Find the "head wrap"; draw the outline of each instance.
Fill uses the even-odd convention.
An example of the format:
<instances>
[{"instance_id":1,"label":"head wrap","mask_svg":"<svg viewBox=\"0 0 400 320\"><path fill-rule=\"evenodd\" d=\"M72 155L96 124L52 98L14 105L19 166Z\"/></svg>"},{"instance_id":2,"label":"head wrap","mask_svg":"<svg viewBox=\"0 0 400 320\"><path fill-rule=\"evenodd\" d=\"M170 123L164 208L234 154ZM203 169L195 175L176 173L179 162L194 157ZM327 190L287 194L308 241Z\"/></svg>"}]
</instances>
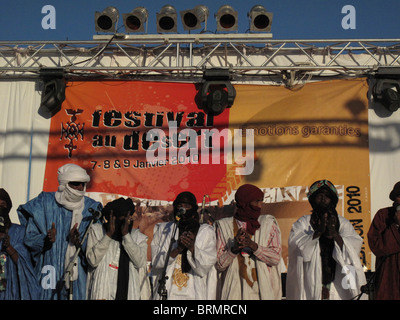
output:
<instances>
[{"instance_id":1,"label":"head wrap","mask_svg":"<svg viewBox=\"0 0 400 320\"><path fill-rule=\"evenodd\" d=\"M6 211L7 215L9 213L12 207L12 202L10 197L6 190L2 188L0 188L0 199L5 201L7 205Z\"/></svg>"},{"instance_id":2,"label":"head wrap","mask_svg":"<svg viewBox=\"0 0 400 320\"><path fill-rule=\"evenodd\" d=\"M328 180L318 180L311 185L307 194L308 200L312 205L316 194L323 189L327 190L329 192L329 196L335 207L337 205L339 198L337 190L333 184Z\"/></svg>"},{"instance_id":3,"label":"head wrap","mask_svg":"<svg viewBox=\"0 0 400 320\"><path fill-rule=\"evenodd\" d=\"M68 182L84 182L86 183L90 181L90 177L87 173L86 170L77 165L73 164L66 164L58 169L58 178L59 186L58 190L63 191Z\"/></svg>"},{"instance_id":4,"label":"head wrap","mask_svg":"<svg viewBox=\"0 0 400 320\"><path fill-rule=\"evenodd\" d=\"M131 198L124 199L122 197L110 202L109 201L103 209L102 212L106 220L110 221L110 214L113 210L113 216L116 217L116 222L115 220L116 228L115 233L113 237L114 240L121 241L122 239L121 230L122 224L123 226L124 221L119 220L120 217L124 217L130 212L131 216L135 211L135 205ZM131 225L130 228L131 230Z\"/></svg>"},{"instance_id":5,"label":"head wrap","mask_svg":"<svg viewBox=\"0 0 400 320\"><path fill-rule=\"evenodd\" d=\"M90 178L84 169L74 164L66 164L58 169L58 176L59 186L55 196L56 202L58 203L67 209L72 211L72 216L70 229L76 224L78 224L78 229L82 219L82 213L84 206L84 197L86 188L82 191L71 188L67 183L72 181L83 182L89 182ZM76 250L75 246L69 241L65 257L65 266L68 266L74 255ZM72 280L76 280L78 275L77 264L74 267Z\"/></svg>"},{"instance_id":6,"label":"head wrap","mask_svg":"<svg viewBox=\"0 0 400 320\"><path fill-rule=\"evenodd\" d=\"M196 198L194 194L188 191L184 191L179 194L178 195L174 201L173 204L174 207L176 207L180 204L185 203L191 205L196 211L198 208L198 206Z\"/></svg>"},{"instance_id":7,"label":"head wrap","mask_svg":"<svg viewBox=\"0 0 400 320\"><path fill-rule=\"evenodd\" d=\"M83 199L86 189L86 188L82 191L76 190L72 188L67 183L75 181L80 182L89 182L90 178L84 169L74 164L66 164L58 169L58 177L59 185L58 189L56 193L56 201L63 206L68 209L73 211L79 209L83 210Z\"/></svg>"},{"instance_id":8,"label":"head wrap","mask_svg":"<svg viewBox=\"0 0 400 320\"><path fill-rule=\"evenodd\" d=\"M129 198L125 199L121 197L111 202L108 202L102 211L106 219L109 220L109 218L111 210L113 211L113 215L116 217L126 216L129 211L132 215L135 211L135 205L132 200L133 199Z\"/></svg>"},{"instance_id":9,"label":"head wrap","mask_svg":"<svg viewBox=\"0 0 400 320\"><path fill-rule=\"evenodd\" d=\"M6 202L6 208L2 207L0 207L0 216L4 219L0 224L0 232L5 232L11 224L11 220L9 216L9 213L12 207L12 202L10 197L6 190L2 188L0 188L0 199Z\"/></svg>"},{"instance_id":10,"label":"head wrap","mask_svg":"<svg viewBox=\"0 0 400 320\"><path fill-rule=\"evenodd\" d=\"M174 211L174 218L176 218L176 215L179 204L188 204L192 206L192 208L187 210L179 222L179 228L181 232L190 231L196 234L200 226L199 222L198 207L197 200L194 194L187 191L179 193L173 203Z\"/></svg>"},{"instance_id":11,"label":"head wrap","mask_svg":"<svg viewBox=\"0 0 400 320\"><path fill-rule=\"evenodd\" d=\"M264 194L262 190L255 186L250 184L243 184L236 192L235 197L236 205L237 209L235 214L235 218L241 221L246 222L246 229L250 234L254 235L255 231L260 227L258 220L259 215L260 217L261 209L258 207L252 206L250 203L253 201L262 199L264 198Z\"/></svg>"},{"instance_id":12,"label":"head wrap","mask_svg":"<svg viewBox=\"0 0 400 320\"><path fill-rule=\"evenodd\" d=\"M310 185L309 191L307 195L309 202L313 208L313 212L311 218L311 224L314 229L317 228L318 223L319 219L319 215L328 212L336 217L338 222L336 227L338 232L339 228L339 220L336 208L339 198L337 190L333 184L328 180L319 180ZM326 207L321 206L316 203L315 200L316 195L322 191L322 190L326 190L328 192L328 196L331 200L330 204Z\"/></svg>"},{"instance_id":13,"label":"head wrap","mask_svg":"<svg viewBox=\"0 0 400 320\"><path fill-rule=\"evenodd\" d=\"M390 193L389 198L393 201L395 201L397 196L399 196L400 194L400 182L397 182L394 186L391 192Z\"/></svg>"}]
</instances>

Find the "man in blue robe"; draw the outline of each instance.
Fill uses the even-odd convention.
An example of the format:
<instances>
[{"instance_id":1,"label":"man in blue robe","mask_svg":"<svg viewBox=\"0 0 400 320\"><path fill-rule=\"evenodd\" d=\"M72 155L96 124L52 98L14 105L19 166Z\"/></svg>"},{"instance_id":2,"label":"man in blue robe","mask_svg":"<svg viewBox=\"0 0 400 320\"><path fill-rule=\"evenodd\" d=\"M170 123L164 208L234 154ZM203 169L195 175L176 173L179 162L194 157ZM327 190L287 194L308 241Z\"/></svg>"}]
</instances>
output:
<instances>
[{"instance_id":1,"label":"man in blue robe","mask_svg":"<svg viewBox=\"0 0 400 320\"><path fill-rule=\"evenodd\" d=\"M25 230L22 226L12 223L9 217L9 213L12 207L12 201L6 190L0 188L0 237L1 241L0 248L0 300L38 300L39 286L31 262L28 250L23 243Z\"/></svg>"},{"instance_id":2,"label":"man in blue robe","mask_svg":"<svg viewBox=\"0 0 400 320\"><path fill-rule=\"evenodd\" d=\"M66 164L58 169L58 178L59 186L57 192L43 192L33 199L18 208L19 219L22 225L26 226L26 232L24 242L29 249L34 265L36 274L41 288L40 293L40 300L64 300L68 299L79 300L84 300L86 296L87 263L85 258L86 240L82 243L82 250L76 259L76 263L69 277L65 277L67 268L81 242L82 238L94 217L89 211L90 208L98 211L102 210L102 204L86 196L85 197L86 184L90 179L85 170L75 164Z\"/></svg>"}]
</instances>

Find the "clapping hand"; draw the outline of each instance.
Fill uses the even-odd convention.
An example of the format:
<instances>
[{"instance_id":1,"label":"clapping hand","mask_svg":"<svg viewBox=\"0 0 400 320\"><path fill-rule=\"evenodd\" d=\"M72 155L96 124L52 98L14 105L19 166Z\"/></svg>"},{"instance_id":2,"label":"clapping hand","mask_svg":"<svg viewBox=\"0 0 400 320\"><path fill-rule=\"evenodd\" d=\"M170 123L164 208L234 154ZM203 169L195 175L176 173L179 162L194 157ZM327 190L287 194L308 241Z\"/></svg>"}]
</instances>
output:
<instances>
[{"instance_id":1,"label":"clapping hand","mask_svg":"<svg viewBox=\"0 0 400 320\"><path fill-rule=\"evenodd\" d=\"M78 230L78 223L76 223L70 231L69 234L69 238L70 242L78 248L81 245L80 240L80 234Z\"/></svg>"},{"instance_id":2,"label":"clapping hand","mask_svg":"<svg viewBox=\"0 0 400 320\"><path fill-rule=\"evenodd\" d=\"M129 233L129 227L131 223L132 219L133 221L131 214L129 210L124 218L124 222L122 226L121 231L122 236L124 236Z\"/></svg>"},{"instance_id":3,"label":"clapping hand","mask_svg":"<svg viewBox=\"0 0 400 320\"><path fill-rule=\"evenodd\" d=\"M336 217L334 215L330 215L327 219L326 225L326 229L324 235L326 238L331 239L335 237L337 233L336 226L338 222Z\"/></svg>"},{"instance_id":4,"label":"clapping hand","mask_svg":"<svg viewBox=\"0 0 400 320\"><path fill-rule=\"evenodd\" d=\"M47 230L47 236L48 240L52 243L54 243L56 239L56 231L55 224L53 221L51 229Z\"/></svg>"},{"instance_id":5,"label":"clapping hand","mask_svg":"<svg viewBox=\"0 0 400 320\"><path fill-rule=\"evenodd\" d=\"M179 241L182 245L193 253L194 253L195 234L193 232L189 231L184 231L186 232L183 232L179 239Z\"/></svg>"},{"instance_id":6,"label":"clapping hand","mask_svg":"<svg viewBox=\"0 0 400 320\"><path fill-rule=\"evenodd\" d=\"M107 229L106 235L112 238L115 232L115 220L116 218L113 213L113 210L111 210L110 213L109 220L107 224L106 223Z\"/></svg>"},{"instance_id":7,"label":"clapping hand","mask_svg":"<svg viewBox=\"0 0 400 320\"><path fill-rule=\"evenodd\" d=\"M231 250L235 254L239 253L242 249L246 248L250 248L253 252L257 250L259 248L258 247L257 243L252 240L250 236L244 229L240 228L237 233L234 239L234 244Z\"/></svg>"}]
</instances>

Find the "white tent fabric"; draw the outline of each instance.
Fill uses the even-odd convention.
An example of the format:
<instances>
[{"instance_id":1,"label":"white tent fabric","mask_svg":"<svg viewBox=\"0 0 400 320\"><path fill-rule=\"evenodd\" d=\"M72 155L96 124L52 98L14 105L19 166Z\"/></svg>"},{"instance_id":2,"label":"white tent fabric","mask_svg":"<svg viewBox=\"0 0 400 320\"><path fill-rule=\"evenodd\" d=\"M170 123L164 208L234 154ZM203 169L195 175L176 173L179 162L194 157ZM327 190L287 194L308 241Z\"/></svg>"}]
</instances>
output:
<instances>
[{"instance_id":1,"label":"white tent fabric","mask_svg":"<svg viewBox=\"0 0 400 320\"><path fill-rule=\"evenodd\" d=\"M41 92L39 86L39 81L0 81L0 88L1 113L0 120L0 187L5 188L12 198L13 206L10 216L12 222L19 223L16 211L18 205L24 203L29 199L37 195L43 188L44 171L45 167L48 141L50 120L43 117L38 113L41 97Z\"/></svg>"},{"instance_id":2,"label":"white tent fabric","mask_svg":"<svg viewBox=\"0 0 400 320\"><path fill-rule=\"evenodd\" d=\"M370 166L371 202L371 219L379 209L391 205L392 201L389 199L389 195L395 183L400 181L400 111L391 113L381 105L372 101L369 107L369 132Z\"/></svg>"}]
</instances>

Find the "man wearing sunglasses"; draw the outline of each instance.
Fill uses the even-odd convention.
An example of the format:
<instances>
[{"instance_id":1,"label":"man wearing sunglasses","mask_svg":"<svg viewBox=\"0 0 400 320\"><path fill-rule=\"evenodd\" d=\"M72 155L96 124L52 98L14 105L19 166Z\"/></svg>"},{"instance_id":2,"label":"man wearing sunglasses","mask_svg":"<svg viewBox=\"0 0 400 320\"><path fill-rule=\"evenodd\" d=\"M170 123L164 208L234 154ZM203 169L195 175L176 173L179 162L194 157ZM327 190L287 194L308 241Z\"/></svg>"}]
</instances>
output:
<instances>
[{"instance_id":1,"label":"man wearing sunglasses","mask_svg":"<svg viewBox=\"0 0 400 320\"><path fill-rule=\"evenodd\" d=\"M94 215L88 210L102 211L102 204L86 196L86 185L91 179L84 169L74 164L67 164L57 169L59 186L57 192L42 192L35 198L20 206L17 210L21 224L26 227L25 244L29 249L41 289L40 299L47 300L64 300L68 299L81 300L86 298L86 276L87 263L84 257L87 241L81 243L82 238ZM69 278L65 282L66 269L73 259L77 249L82 245L81 254L77 258Z\"/></svg>"}]
</instances>

